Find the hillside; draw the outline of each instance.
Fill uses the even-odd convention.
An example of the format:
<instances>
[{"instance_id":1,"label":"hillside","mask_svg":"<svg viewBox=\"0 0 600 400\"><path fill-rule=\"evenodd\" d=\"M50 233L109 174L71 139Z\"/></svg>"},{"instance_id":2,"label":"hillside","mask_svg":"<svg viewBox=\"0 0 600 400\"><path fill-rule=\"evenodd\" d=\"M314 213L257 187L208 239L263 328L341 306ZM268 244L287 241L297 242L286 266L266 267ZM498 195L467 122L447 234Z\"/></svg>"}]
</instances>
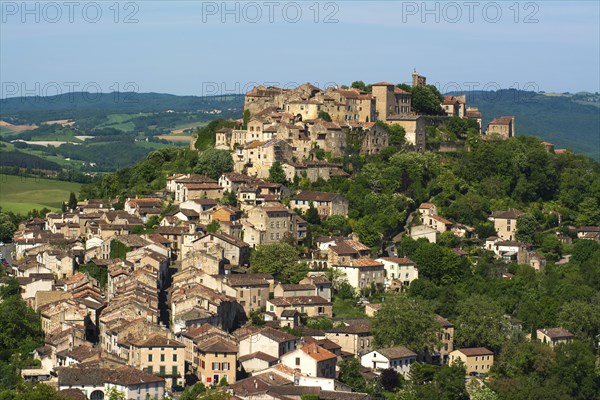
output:
<instances>
[{"instance_id":1,"label":"hillside","mask_svg":"<svg viewBox=\"0 0 600 400\"><path fill-rule=\"evenodd\" d=\"M81 184L48 179L0 174L0 206L3 211L11 211L17 213L25 214L33 209L49 208L55 210L60 210L63 201L68 201L70 192L79 193Z\"/></svg>"},{"instance_id":2,"label":"hillside","mask_svg":"<svg viewBox=\"0 0 600 400\"><path fill-rule=\"evenodd\" d=\"M592 94L582 95L550 94L511 90L501 90L496 92L492 91L476 91L450 94L467 94L467 105L479 107L482 112L484 129L493 117L508 115L516 116L516 132L518 136L536 136L555 144L555 148L569 148L576 152L584 154L600 161L600 96Z\"/></svg>"},{"instance_id":3,"label":"hillside","mask_svg":"<svg viewBox=\"0 0 600 400\"><path fill-rule=\"evenodd\" d=\"M162 112L170 110L182 112L187 111L206 111L219 110L223 112L231 111L241 115L241 109L243 105L243 95L211 96L179 96L167 94L151 93L129 93L125 92L99 93L73 92L49 97L19 97L0 99L0 119L6 121L8 117L18 117L17 122L34 122L39 123L50 120L73 119L81 119L99 115Z\"/></svg>"}]
</instances>

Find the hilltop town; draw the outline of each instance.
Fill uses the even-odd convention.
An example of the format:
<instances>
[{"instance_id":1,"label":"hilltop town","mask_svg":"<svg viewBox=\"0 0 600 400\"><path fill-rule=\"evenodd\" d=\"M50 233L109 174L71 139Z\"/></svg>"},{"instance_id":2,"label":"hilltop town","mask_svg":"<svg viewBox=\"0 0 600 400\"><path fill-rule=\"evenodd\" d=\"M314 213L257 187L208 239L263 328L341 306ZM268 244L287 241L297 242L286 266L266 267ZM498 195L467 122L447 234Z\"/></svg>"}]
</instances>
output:
<instances>
[{"instance_id":1,"label":"hilltop town","mask_svg":"<svg viewBox=\"0 0 600 400\"><path fill-rule=\"evenodd\" d=\"M214 131L214 149L232 160L226 171L171 171L165 174L151 153L147 160L149 182L162 182L142 195L88 197L21 224L13 235L14 251L4 267L6 292L13 290L40 318L44 344L33 351L34 364L18 369L25 381L48 383L66 397L99 400L121 391L126 399L162 398L166 395L188 396L194 388L220 387L230 396L246 400L292 399L352 400L367 399L411 385L426 387L427 381L442 381L438 371L451 371L464 388L466 377L471 394L484 387L507 342L522 340L521 346L543 346L545 354L580 339L594 340L593 329L576 331L561 317L534 318L530 307L525 322L498 306L484 325L477 312L488 315L483 295L539 278L561 265L587 265L584 250L597 255L600 232L596 217L583 214L594 209L593 194L553 207L531 205L561 191L550 183L525 188L521 179L507 185L521 197L514 201L488 201L478 209L485 194L506 189L493 178L464 178L435 168L451 164L454 153L518 145L550 164L572 155L538 139L516 141L514 116L497 116L484 128L478 108L467 106L465 96L443 96L436 105L437 115L415 111L415 87L426 86L426 78L414 72L410 89L381 81L368 87L320 89L307 83L292 89L258 86L246 94L242 118L223 122ZM462 281L484 288L473 295L473 307L454 308L465 299L435 294ZM471 163L466 174L483 174L490 156L484 154ZM434 152L427 141L436 134L454 133L455 143L441 138ZM471 183L485 180L479 193L465 200ZM97 184L104 189L119 179L117 173ZM197 160L196 143L202 138L194 136L189 153ZM459 203L470 210L452 208ZM365 198L360 209L356 198ZM385 191L397 184L392 195ZM529 207L521 211L514 203Z\"/></svg>"}]
</instances>

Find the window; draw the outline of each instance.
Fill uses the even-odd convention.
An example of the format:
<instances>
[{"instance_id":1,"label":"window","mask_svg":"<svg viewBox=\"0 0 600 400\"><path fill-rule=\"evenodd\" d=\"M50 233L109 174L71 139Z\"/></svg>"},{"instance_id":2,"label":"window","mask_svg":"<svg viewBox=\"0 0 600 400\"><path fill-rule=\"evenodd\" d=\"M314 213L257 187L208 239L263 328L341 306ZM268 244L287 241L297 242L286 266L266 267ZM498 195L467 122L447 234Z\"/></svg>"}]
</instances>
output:
<instances>
[{"instance_id":1,"label":"window","mask_svg":"<svg viewBox=\"0 0 600 400\"><path fill-rule=\"evenodd\" d=\"M219 370L220 363L216 362L213 362L212 365L212 369L215 370Z\"/></svg>"},{"instance_id":2,"label":"window","mask_svg":"<svg viewBox=\"0 0 600 400\"><path fill-rule=\"evenodd\" d=\"M166 355L162 354L160 356L160 361L163 362L165 361L165 356Z\"/></svg>"},{"instance_id":3,"label":"window","mask_svg":"<svg viewBox=\"0 0 600 400\"><path fill-rule=\"evenodd\" d=\"M177 362L177 354L173 354L173 362Z\"/></svg>"},{"instance_id":4,"label":"window","mask_svg":"<svg viewBox=\"0 0 600 400\"><path fill-rule=\"evenodd\" d=\"M300 365L300 358L298 357L296 357L295 361L295 365L298 366Z\"/></svg>"},{"instance_id":5,"label":"window","mask_svg":"<svg viewBox=\"0 0 600 400\"><path fill-rule=\"evenodd\" d=\"M222 364L222 370L226 371L230 369L229 366L229 362L225 362L223 363Z\"/></svg>"},{"instance_id":6,"label":"window","mask_svg":"<svg viewBox=\"0 0 600 400\"><path fill-rule=\"evenodd\" d=\"M165 366L160 366L160 375L165 375Z\"/></svg>"},{"instance_id":7,"label":"window","mask_svg":"<svg viewBox=\"0 0 600 400\"><path fill-rule=\"evenodd\" d=\"M148 366L147 368L147 372L148 374L152 374L153 372L153 368L152 366Z\"/></svg>"},{"instance_id":8,"label":"window","mask_svg":"<svg viewBox=\"0 0 600 400\"><path fill-rule=\"evenodd\" d=\"M178 376L178 370L177 366L172 366L172 375L174 376Z\"/></svg>"},{"instance_id":9,"label":"window","mask_svg":"<svg viewBox=\"0 0 600 400\"><path fill-rule=\"evenodd\" d=\"M148 362L152 362L153 361L153 357L152 354L148 354Z\"/></svg>"}]
</instances>

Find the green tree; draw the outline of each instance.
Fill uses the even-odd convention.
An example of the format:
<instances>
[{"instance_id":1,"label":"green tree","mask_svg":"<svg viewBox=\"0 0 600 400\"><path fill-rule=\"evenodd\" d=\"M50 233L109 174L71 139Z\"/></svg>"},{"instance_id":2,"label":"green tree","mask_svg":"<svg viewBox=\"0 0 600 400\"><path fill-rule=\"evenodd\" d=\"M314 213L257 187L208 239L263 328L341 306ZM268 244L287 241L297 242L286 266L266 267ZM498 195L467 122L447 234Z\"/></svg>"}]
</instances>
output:
<instances>
[{"instance_id":1,"label":"green tree","mask_svg":"<svg viewBox=\"0 0 600 400\"><path fill-rule=\"evenodd\" d=\"M305 262L300 262L298 251L294 246L286 243L277 243L275 244L267 244L257 246L256 250L252 252L250 259L251 270L255 272L272 274L275 279L285 283L297 283L307 275L308 267Z\"/></svg>"},{"instance_id":2,"label":"green tree","mask_svg":"<svg viewBox=\"0 0 600 400\"><path fill-rule=\"evenodd\" d=\"M588 339L595 340L600 333L600 304L585 301L575 300L562 305L558 313L557 318L558 325L563 327L568 330L580 339Z\"/></svg>"},{"instance_id":3,"label":"green tree","mask_svg":"<svg viewBox=\"0 0 600 400\"><path fill-rule=\"evenodd\" d=\"M397 388L400 384L400 377L398 373L394 368L388 368L381 371L380 380L383 387L386 391L391 391Z\"/></svg>"},{"instance_id":4,"label":"green tree","mask_svg":"<svg viewBox=\"0 0 600 400\"><path fill-rule=\"evenodd\" d=\"M17 228L8 214L0 212L0 241L8 241L12 240L12 237Z\"/></svg>"},{"instance_id":5,"label":"green tree","mask_svg":"<svg viewBox=\"0 0 600 400\"><path fill-rule=\"evenodd\" d=\"M206 226L208 234L209 233L215 233L219 231L220 230L220 226L219 221L214 220Z\"/></svg>"},{"instance_id":6,"label":"green tree","mask_svg":"<svg viewBox=\"0 0 600 400\"><path fill-rule=\"evenodd\" d=\"M0 306L0 349L6 349L12 352L23 354L27 354L43 344L43 335L39 315L26 305L20 298L20 296L8 296L1 301Z\"/></svg>"},{"instance_id":7,"label":"green tree","mask_svg":"<svg viewBox=\"0 0 600 400\"><path fill-rule=\"evenodd\" d=\"M579 215L577 216L576 223L581 226L596 226L600 225L600 201L597 197L589 196L585 197L578 207L579 211Z\"/></svg>"},{"instance_id":8,"label":"green tree","mask_svg":"<svg viewBox=\"0 0 600 400\"><path fill-rule=\"evenodd\" d=\"M332 215L323 221L321 225L325 234L335 236L345 236L349 235L352 231L352 229L348 222L347 218L341 215Z\"/></svg>"},{"instance_id":9,"label":"green tree","mask_svg":"<svg viewBox=\"0 0 600 400\"><path fill-rule=\"evenodd\" d=\"M109 400L126 400L126 394L123 392L114 387L112 387L107 390L106 394L106 398Z\"/></svg>"},{"instance_id":10,"label":"green tree","mask_svg":"<svg viewBox=\"0 0 600 400\"><path fill-rule=\"evenodd\" d=\"M543 254L547 257L549 261L556 261L561 258L562 251L562 247L560 242L555 234L548 234L542 236L540 249Z\"/></svg>"},{"instance_id":11,"label":"green tree","mask_svg":"<svg viewBox=\"0 0 600 400\"><path fill-rule=\"evenodd\" d=\"M313 202L311 201L310 201L308 210L307 210L305 214L305 218L307 222L314 225L316 224L320 224L321 220L318 211L315 207Z\"/></svg>"},{"instance_id":12,"label":"green tree","mask_svg":"<svg viewBox=\"0 0 600 400\"><path fill-rule=\"evenodd\" d=\"M223 197L221 200L221 204L229 206L237 207L237 196L235 192L226 190L223 193Z\"/></svg>"},{"instance_id":13,"label":"green tree","mask_svg":"<svg viewBox=\"0 0 600 400\"><path fill-rule=\"evenodd\" d=\"M3 282L3 284L0 288L0 299L7 299L13 297L19 298L21 293L21 287L18 281L14 278L10 278Z\"/></svg>"},{"instance_id":14,"label":"green tree","mask_svg":"<svg viewBox=\"0 0 600 400\"><path fill-rule=\"evenodd\" d=\"M331 118L330 114L324 111L319 111L318 114L318 118L322 119L327 122L332 122L332 118Z\"/></svg>"},{"instance_id":15,"label":"green tree","mask_svg":"<svg viewBox=\"0 0 600 400\"><path fill-rule=\"evenodd\" d=\"M524 214L517 219L517 226L516 239L522 242L529 243L535 243L535 236L540 228L540 226L537 220L533 215L529 214Z\"/></svg>"},{"instance_id":16,"label":"green tree","mask_svg":"<svg viewBox=\"0 0 600 400\"><path fill-rule=\"evenodd\" d=\"M145 226L146 230L152 230L159 226L160 224L160 217L157 215L152 215L152 216L148 218L146 224L145 222Z\"/></svg>"},{"instance_id":17,"label":"green tree","mask_svg":"<svg viewBox=\"0 0 600 400\"><path fill-rule=\"evenodd\" d=\"M202 394L206 392L206 386L201 382L199 382L191 386L186 387L179 398L179 400L196 400Z\"/></svg>"},{"instance_id":18,"label":"green tree","mask_svg":"<svg viewBox=\"0 0 600 400\"><path fill-rule=\"evenodd\" d=\"M572 256L573 261L579 264L583 264L588 260L596 253L600 251L600 244L592 240L577 240L573 245Z\"/></svg>"},{"instance_id":19,"label":"green tree","mask_svg":"<svg viewBox=\"0 0 600 400\"><path fill-rule=\"evenodd\" d=\"M493 350L498 350L506 338L510 330L510 322L505 318L503 309L491 298L481 295L473 295L468 298L463 300L458 303L458 316L455 320L456 333L455 340L457 347L487 347Z\"/></svg>"},{"instance_id":20,"label":"green tree","mask_svg":"<svg viewBox=\"0 0 600 400\"><path fill-rule=\"evenodd\" d=\"M200 153L197 164L194 170L196 173L203 174L213 179L217 179L224 173L233 171L233 160L230 152L226 150L219 150L212 148L210 148Z\"/></svg>"},{"instance_id":21,"label":"green tree","mask_svg":"<svg viewBox=\"0 0 600 400\"><path fill-rule=\"evenodd\" d=\"M97 280L100 287L105 289L108 281L108 269L104 267L97 266L94 262L90 261L89 263L80 265L79 268L80 272L89 274L92 277Z\"/></svg>"},{"instance_id":22,"label":"green tree","mask_svg":"<svg viewBox=\"0 0 600 400\"><path fill-rule=\"evenodd\" d=\"M397 150L405 144L405 137L406 133L404 128L397 124L387 124L381 121L377 121L377 125L383 128L388 134L388 143L390 147L394 147Z\"/></svg>"},{"instance_id":23,"label":"green tree","mask_svg":"<svg viewBox=\"0 0 600 400\"><path fill-rule=\"evenodd\" d=\"M493 390L486 386L482 386L472 391L470 399L473 400L499 400L499 398L497 394Z\"/></svg>"},{"instance_id":24,"label":"green tree","mask_svg":"<svg viewBox=\"0 0 600 400\"><path fill-rule=\"evenodd\" d=\"M283 184L287 183L287 180L286 175L281 163L279 161L275 161L277 162L274 162L269 170L269 174L268 181L276 183Z\"/></svg>"},{"instance_id":25,"label":"green tree","mask_svg":"<svg viewBox=\"0 0 600 400\"><path fill-rule=\"evenodd\" d=\"M595 357L590 346L586 343L579 341L575 341L571 343L562 345L556 348L556 364L554 368L554 372L557 378L568 391L572 398L580 400L597 399L600 392L600 379L596 372Z\"/></svg>"},{"instance_id":26,"label":"green tree","mask_svg":"<svg viewBox=\"0 0 600 400\"><path fill-rule=\"evenodd\" d=\"M242 129L247 129L247 125L249 121L251 115L250 110L246 109L243 113L243 122Z\"/></svg>"},{"instance_id":27,"label":"green tree","mask_svg":"<svg viewBox=\"0 0 600 400\"><path fill-rule=\"evenodd\" d=\"M77 198L74 192L70 192L68 203L68 208L71 210L75 210L77 207Z\"/></svg>"},{"instance_id":28,"label":"green tree","mask_svg":"<svg viewBox=\"0 0 600 400\"><path fill-rule=\"evenodd\" d=\"M132 250L132 249L121 242L115 239L110 242L110 258L118 258L125 259L128 252Z\"/></svg>"},{"instance_id":29,"label":"green tree","mask_svg":"<svg viewBox=\"0 0 600 400\"><path fill-rule=\"evenodd\" d=\"M373 320L372 325L373 334L376 345L381 347L404 346L419 354L433 351L439 343L437 336L440 330L440 325L435 321L435 316L429 304L420 299L410 298L405 295L388 296Z\"/></svg>"},{"instance_id":30,"label":"green tree","mask_svg":"<svg viewBox=\"0 0 600 400\"><path fill-rule=\"evenodd\" d=\"M367 386L365 378L360 374L360 370L361 366L359 361L357 358L351 357L343 360L339 365L339 380L352 388L353 391L358 392L364 393L366 390L366 386Z\"/></svg>"},{"instance_id":31,"label":"green tree","mask_svg":"<svg viewBox=\"0 0 600 400\"><path fill-rule=\"evenodd\" d=\"M353 88L358 89L363 91L367 91L367 85L362 81L354 81L353 83L352 81L351 88Z\"/></svg>"},{"instance_id":32,"label":"green tree","mask_svg":"<svg viewBox=\"0 0 600 400\"><path fill-rule=\"evenodd\" d=\"M441 104L444 98L434 85L421 85L412 88L412 98L411 102L413 111L420 114L433 115L441 115L443 111L442 112Z\"/></svg>"}]
</instances>

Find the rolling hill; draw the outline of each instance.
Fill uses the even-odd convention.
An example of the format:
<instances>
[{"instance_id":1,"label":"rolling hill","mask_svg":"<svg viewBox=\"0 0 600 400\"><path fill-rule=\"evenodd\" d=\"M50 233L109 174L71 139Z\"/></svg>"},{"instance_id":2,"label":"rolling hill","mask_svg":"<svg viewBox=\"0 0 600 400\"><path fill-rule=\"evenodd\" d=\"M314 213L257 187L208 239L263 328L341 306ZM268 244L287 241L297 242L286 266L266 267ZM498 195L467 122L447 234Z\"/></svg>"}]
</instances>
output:
<instances>
[{"instance_id":1,"label":"rolling hill","mask_svg":"<svg viewBox=\"0 0 600 400\"><path fill-rule=\"evenodd\" d=\"M450 94L467 94L467 106L477 106L482 113L484 129L494 117L505 116L515 116L516 120L515 125L517 136L537 136L548 142L554 143L556 148L569 148L576 152L581 153L600 161L600 97L596 94L550 94L511 90L502 90L498 91L476 91Z\"/></svg>"}]
</instances>

